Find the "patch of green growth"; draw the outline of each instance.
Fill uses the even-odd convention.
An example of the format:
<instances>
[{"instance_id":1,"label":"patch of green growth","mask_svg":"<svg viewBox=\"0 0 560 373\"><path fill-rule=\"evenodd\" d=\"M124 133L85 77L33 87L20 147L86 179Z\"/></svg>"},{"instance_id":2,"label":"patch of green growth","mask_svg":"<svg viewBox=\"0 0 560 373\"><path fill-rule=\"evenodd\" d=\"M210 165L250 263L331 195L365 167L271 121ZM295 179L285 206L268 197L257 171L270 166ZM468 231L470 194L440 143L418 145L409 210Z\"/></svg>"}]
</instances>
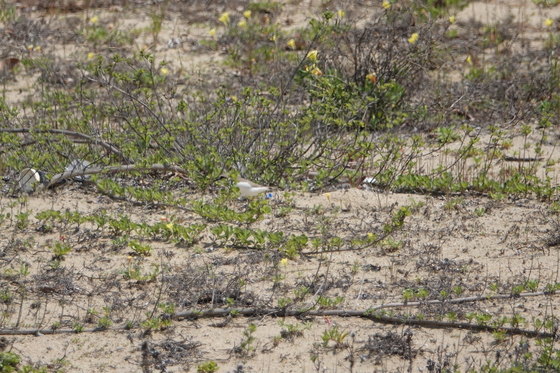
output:
<instances>
[{"instance_id":1,"label":"patch of green growth","mask_svg":"<svg viewBox=\"0 0 560 373\"><path fill-rule=\"evenodd\" d=\"M197 373L212 373L216 372L220 369L219 368L218 364L214 361L208 361L197 365Z\"/></svg>"},{"instance_id":2,"label":"patch of green growth","mask_svg":"<svg viewBox=\"0 0 560 373\"><path fill-rule=\"evenodd\" d=\"M141 266L135 265L128 265L126 269L122 273L125 279L130 280L135 280L139 282L151 282L155 280L160 272L160 268L159 265L152 263L152 271L145 274L143 274Z\"/></svg>"},{"instance_id":3,"label":"patch of green growth","mask_svg":"<svg viewBox=\"0 0 560 373\"><path fill-rule=\"evenodd\" d=\"M98 321L98 326L103 329L108 329L113 323L110 317L105 316L105 317L100 318Z\"/></svg>"},{"instance_id":4,"label":"patch of green growth","mask_svg":"<svg viewBox=\"0 0 560 373\"><path fill-rule=\"evenodd\" d=\"M430 290L425 288L408 288L403 290L403 298L405 302L406 302L417 299L420 300L426 300L430 294Z\"/></svg>"},{"instance_id":5,"label":"patch of green growth","mask_svg":"<svg viewBox=\"0 0 560 373\"><path fill-rule=\"evenodd\" d=\"M271 14L280 12L282 9L282 4L278 2L274 1L259 1L255 2L251 2L248 6L248 10L255 13L266 13Z\"/></svg>"},{"instance_id":6,"label":"patch of green growth","mask_svg":"<svg viewBox=\"0 0 560 373\"><path fill-rule=\"evenodd\" d=\"M317 304L322 307L320 308L323 309L331 309L336 308L336 307L344 302L345 298L341 296L338 296L334 299L319 295L316 299Z\"/></svg>"},{"instance_id":7,"label":"patch of green growth","mask_svg":"<svg viewBox=\"0 0 560 373\"><path fill-rule=\"evenodd\" d=\"M22 212L20 213L15 215L16 219L16 228L22 230L26 229L29 225L29 218L30 212Z\"/></svg>"},{"instance_id":8,"label":"patch of green growth","mask_svg":"<svg viewBox=\"0 0 560 373\"><path fill-rule=\"evenodd\" d=\"M532 0L533 3L537 5L547 7L551 7L559 4L560 2L559 0Z\"/></svg>"},{"instance_id":9,"label":"patch of green growth","mask_svg":"<svg viewBox=\"0 0 560 373\"><path fill-rule=\"evenodd\" d=\"M253 334L257 331L257 326L252 322L243 332L243 338L241 341L239 346L234 349L236 353L242 356L247 357L251 356L255 348L253 345L256 339Z\"/></svg>"},{"instance_id":10,"label":"patch of green growth","mask_svg":"<svg viewBox=\"0 0 560 373\"><path fill-rule=\"evenodd\" d=\"M134 240L132 240L128 242L128 246L130 247L134 254L134 255L141 256L149 256L152 254L153 248L148 244L144 244Z\"/></svg>"},{"instance_id":11,"label":"patch of green growth","mask_svg":"<svg viewBox=\"0 0 560 373\"><path fill-rule=\"evenodd\" d=\"M327 347L329 342L331 341L335 342L335 348L339 348L342 347L345 339L349 334L348 332L341 332L337 326L333 326L323 332L323 334L321 338L323 342L323 347Z\"/></svg>"},{"instance_id":12,"label":"patch of green growth","mask_svg":"<svg viewBox=\"0 0 560 373\"><path fill-rule=\"evenodd\" d=\"M65 255L67 255L72 249L72 247L68 244L64 242L58 241L53 244L49 246L49 247L53 254L53 259L56 261L60 261L64 260Z\"/></svg>"}]
</instances>

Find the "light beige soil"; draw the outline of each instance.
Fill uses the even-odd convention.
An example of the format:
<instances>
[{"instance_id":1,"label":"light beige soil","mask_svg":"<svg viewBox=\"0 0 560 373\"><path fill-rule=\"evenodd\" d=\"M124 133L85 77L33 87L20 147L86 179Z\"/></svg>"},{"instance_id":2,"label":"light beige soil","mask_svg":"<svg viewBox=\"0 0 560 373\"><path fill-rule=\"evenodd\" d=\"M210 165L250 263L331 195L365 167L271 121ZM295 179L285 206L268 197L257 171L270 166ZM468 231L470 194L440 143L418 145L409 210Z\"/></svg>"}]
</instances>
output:
<instances>
[{"instance_id":1,"label":"light beige soil","mask_svg":"<svg viewBox=\"0 0 560 373\"><path fill-rule=\"evenodd\" d=\"M526 200L496 202L484 197L467 197L450 210L445 204L449 199L351 189L330 192L330 201L323 195L298 194L295 199L297 209L285 218L270 218L261 223L262 228L292 224L294 234L304 230L303 211L321 206L321 216L334 218L332 227L343 236L345 231L370 226L375 233L388 217L388 211L414 201L424 203L394 238L402 243L402 248L383 247L290 260L286 266L278 265L285 278L274 292L271 279L261 275L275 265L258 261L251 270L243 263L255 257L251 251L225 251L208 241L202 250L178 248L171 244L153 243L156 252L150 257L132 259L148 270L150 262L169 268L171 274L179 275L191 268L211 267L222 280L241 273L247 282L244 293L253 295L254 303L275 306L279 297L291 297L296 283L310 279L319 273L320 283L332 287L325 294L332 299L341 295L345 299L336 309L363 310L383 304L403 302L403 289L419 287L449 289L450 283L464 288L463 296L492 295L489 284L501 284L498 293L527 279L538 279L542 285L557 281L559 260L557 250L546 243L557 236L557 218L547 211L547 204ZM483 360L496 349L512 352L522 337L508 337L497 346L490 333L474 333L458 329L435 329L381 324L357 318L324 317L312 318L309 330L295 318L284 318L285 323L300 325L304 335L294 337L293 341L282 339L275 345L273 338L281 334L280 318L261 316L251 318L235 317L223 327L215 327L225 319L176 320L169 329L145 336L141 330L90 332L75 334L8 337L12 348L31 362L49 363L63 358L68 362L67 371L141 371L143 340L155 344L168 340L200 343L192 355L190 367L205 360L216 360L224 372L244 363L248 372L315 371L311 356L318 356L316 362L329 371L348 371L353 357L355 371L406 371L411 363L413 370L424 368L429 360L466 366L468 359ZM129 250L116 250L107 234L91 240L93 228L86 225L78 230L58 231L52 234L37 233L38 223L32 218L30 227L22 231L7 223L1 243L7 258L12 258L4 267L4 273L16 273L21 263L27 263L31 272L30 278L13 277L29 286L18 328L48 328L58 321L62 327L72 328L76 321L88 328L94 327L99 314L87 324L86 309L113 306L111 317L120 326L125 319L136 322L152 311L157 302L165 299L171 285L157 281L143 285L123 278L122 271L129 266ZM90 192L64 189L31 197L22 210L34 214L48 209L80 211L85 214L102 208L115 214L126 213L137 222L152 222L171 214L192 223L193 216L179 211L151 211L99 197ZM424 314L431 320L449 313L482 312L510 317L515 313L522 315L530 326L535 318L542 319L557 312L554 298L542 296L425 307L397 307L389 309L396 314ZM410 360L369 350L365 346L371 336L392 332L401 337L408 330L413 332L411 347L416 354ZM69 278L53 278L46 284L52 254L45 245L65 234L73 249L61 264ZM342 348L321 347L321 334L334 324L349 334ZM242 342L244 330L251 321L256 327L253 356L244 358L232 352ZM14 327L20 315L16 302L2 306L6 312L5 327ZM135 305L117 310L117 298ZM482 216L477 216L474 211L483 207L487 210ZM169 371L181 371L186 368L169 365ZM22 247L21 240L32 240L32 246ZM11 200L4 198L1 203L6 207ZM176 312L191 310L178 306ZM200 309L211 308L211 304L201 305ZM215 307L224 307L217 298ZM29 305L36 302L41 305L37 308Z\"/></svg>"},{"instance_id":2,"label":"light beige soil","mask_svg":"<svg viewBox=\"0 0 560 373\"><path fill-rule=\"evenodd\" d=\"M295 193L293 209L284 217L268 217L252 227L320 237L320 225L327 226L330 234L345 237L380 233L394 211L402 206L421 203L390 242L361 250L294 258L283 266L274 253L218 247L207 228L200 242L188 247L161 241L148 242L154 247L153 256L128 258L132 251L117 247L109 230L99 231L92 224L57 226L49 233L42 232L36 214L44 210L77 211L87 215L105 209L113 218L125 213L138 223L154 223L170 217L185 225L204 222L197 215L181 209L149 209L99 195L93 187L70 184L55 191L37 192L22 204L13 196L0 197L0 214L12 214L1 225L0 243L2 277L0 290L14 295L11 302L0 303L2 329L49 329L55 324L64 329L82 325L87 329L95 328L107 305L114 327L122 327L130 320L136 328L78 333L6 336L4 350L18 353L27 364L47 365L70 372L103 372L196 371L197 365L210 360L217 361L221 372L231 372L242 363L244 372L417 372L432 364L442 367L480 367L486 360L499 363L500 357L521 355L527 337L507 336L499 342L490 332L474 332L456 328L436 328L384 324L356 317L281 318L264 315L223 319L174 320L168 329L147 333L137 325L149 314L155 316L162 314L156 304L181 298L181 281L185 281L185 297L194 292L188 279L220 282L203 284L205 290L243 279L246 284L238 298L247 300L246 307L276 307L280 298L296 298L292 290L310 284L329 298L343 297L335 309L362 310L390 303L403 303L403 290L427 288L435 294L458 287L464 292L451 298L507 294L513 286L539 280L538 291L558 281L560 232L558 215L550 212L550 204L531 199L494 201L486 196L430 196L386 193L369 188L334 190L327 195ZM182 69L196 79L196 71L233 74L221 64L225 56L219 51L201 52L196 43L186 42L174 50L165 45L172 37L186 40L209 39L210 23L187 22L180 16L169 16L155 46L148 32L137 39L132 49L150 48L175 71ZM461 317L470 312L510 318L516 314L525 318L520 327L532 330L534 320L557 315L557 296L542 295L451 304L400 306L384 309L394 315L421 315L430 320L446 320L451 311ZM541 9L529 1L504 1L496 2L474 2L458 14L456 28L473 17L487 23L512 15L528 24L527 32L540 41L545 34L544 19L559 17L560 7ZM319 2L287 2L277 21L289 28L303 27L311 15L320 13ZM94 12L100 19L124 30L149 27L149 14L138 10L125 14L102 9ZM37 76L22 76L5 87L8 104L21 102L34 95ZM63 58L85 60L89 51L78 45L43 45L43 49ZM127 279L122 273L136 264L146 274L156 265L167 270L150 283ZM49 247L61 239L73 248L55 271ZM321 335L334 326L348 335L338 347L332 341L323 347ZM228 294L210 294L208 301L199 303L195 309L223 308ZM348 13L364 13L361 22L366 22L369 14L380 10L380 3L364 2L363 7L348 6ZM251 351L238 351L249 323L257 325ZM297 325L301 333L290 338L281 337L283 323ZM30 225L23 229L16 228L15 214L30 212ZM419 167L431 168L446 163L443 151ZM278 190L271 204L277 210L286 204L286 198ZM545 145L545 158L560 158L555 145ZM191 200L214 197L191 195L177 189L176 194ZM524 140L517 135L511 149L521 151ZM30 275L17 275L23 263L29 267ZM177 304L175 312L190 311L194 307ZM241 211L245 202L240 201L231 207ZM454 171L468 173L468 164ZM272 275L286 276L273 284ZM308 296L306 304L313 307L314 297ZM99 313L88 317L87 309L94 309ZM528 349L538 348L531 338ZM533 143L539 140L536 134L528 140ZM552 176L556 183L558 173L554 169ZM72 17L86 18L80 12ZM512 155L531 157L529 153ZM512 128L513 137L520 132Z\"/></svg>"}]
</instances>

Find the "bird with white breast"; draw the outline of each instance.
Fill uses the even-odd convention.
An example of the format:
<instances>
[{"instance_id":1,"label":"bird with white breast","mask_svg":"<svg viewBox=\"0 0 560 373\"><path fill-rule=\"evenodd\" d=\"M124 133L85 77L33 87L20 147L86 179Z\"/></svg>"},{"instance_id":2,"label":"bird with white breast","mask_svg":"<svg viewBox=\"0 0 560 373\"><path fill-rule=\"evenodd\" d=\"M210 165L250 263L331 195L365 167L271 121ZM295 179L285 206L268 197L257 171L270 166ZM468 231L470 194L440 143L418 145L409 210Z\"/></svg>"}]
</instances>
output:
<instances>
[{"instance_id":1,"label":"bird with white breast","mask_svg":"<svg viewBox=\"0 0 560 373\"><path fill-rule=\"evenodd\" d=\"M254 197L271 189L265 186L260 185L253 182L244 178L237 177L234 185L239 188L241 197ZM229 178L228 174L223 174L220 178Z\"/></svg>"}]
</instances>

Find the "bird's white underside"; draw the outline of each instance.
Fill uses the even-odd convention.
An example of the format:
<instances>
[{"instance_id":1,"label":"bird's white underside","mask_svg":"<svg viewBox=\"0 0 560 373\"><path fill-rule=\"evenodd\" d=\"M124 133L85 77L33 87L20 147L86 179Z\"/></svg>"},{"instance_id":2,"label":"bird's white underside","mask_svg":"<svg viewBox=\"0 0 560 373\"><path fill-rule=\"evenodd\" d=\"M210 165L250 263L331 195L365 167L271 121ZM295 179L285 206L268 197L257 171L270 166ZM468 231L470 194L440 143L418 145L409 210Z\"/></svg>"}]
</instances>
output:
<instances>
[{"instance_id":1,"label":"bird's white underside","mask_svg":"<svg viewBox=\"0 0 560 373\"><path fill-rule=\"evenodd\" d=\"M241 196L246 197L250 197L255 196L261 193L268 191L270 189L267 187L261 186L248 181L239 181L236 185L240 190L240 192Z\"/></svg>"},{"instance_id":2,"label":"bird's white underside","mask_svg":"<svg viewBox=\"0 0 560 373\"><path fill-rule=\"evenodd\" d=\"M31 168L24 168L20 173L18 179L18 183L22 191L27 192L31 192L34 188L34 184L39 183L40 179L39 173L35 170Z\"/></svg>"}]
</instances>

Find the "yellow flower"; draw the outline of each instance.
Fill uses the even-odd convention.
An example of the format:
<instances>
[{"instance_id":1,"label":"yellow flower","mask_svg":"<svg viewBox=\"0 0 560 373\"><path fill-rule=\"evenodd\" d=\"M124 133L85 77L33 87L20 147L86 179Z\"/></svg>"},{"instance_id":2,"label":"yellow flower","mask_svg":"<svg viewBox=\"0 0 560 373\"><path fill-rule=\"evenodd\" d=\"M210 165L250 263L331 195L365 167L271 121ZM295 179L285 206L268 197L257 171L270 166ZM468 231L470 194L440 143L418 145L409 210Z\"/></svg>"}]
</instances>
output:
<instances>
[{"instance_id":1,"label":"yellow flower","mask_svg":"<svg viewBox=\"0 0 560 373\"><path fill-rule=\"evenodd\" d=\"M452 24L454 24L456 20L456 17L454 16L450 16L449 18L449 22Z\"/></svg>"},{"instance_id":2,"label":"yellow flower","mask_svg":"<svg viewBox=\"0 0 560 373\"><path fill-rule=\"evenodd\" d=\"M96 25L98 22L99 18L97 16L93 16L90 20L90 22L94 25Z\"/></svg>"},{"instance_id":3,"label":"yellow flower","mask_svg":"<svg viewBox=\"0 0 560 373\"><path fill-rule=\"evenodd\" d=\"M160 68L162 69L160 70L163 75L167 75L168 73L169 72L167 68L163 67L164 68Z\"/></svg>"},{"instance_id":4,"label":"yellow flower","mask_svg":"<svg viewBox=\"0 0 560 373\"><path fill-rule=\"evenodd\" d=\"M318 52L317 50L313 50L308 53L306 57L310 60L314 62L317 61Z\"/></svg>"},{"instance_id":5,"label":"yellow flower","mask_svg":"<svg viewBox=\"0 0 560 373\"><path fill-rule=\"evenodd\" d=\"M367 236L368 236L368 240L370 240L370 241L374 239L375 238L375 234L370 232Z\"/></svg>"},{"instance_id":6,"label":"yellow flower","mask_svg":"<svg viewBox=\"0 0 560 373\"><path fill-rule=\"evenodd\" d=\"M247 25L246 20L243 19L239 21L237 25L242 28L245 28Z\"/></svg>"},{"instance_id":7,"label":"yellow flower","mask_svg":"<svg viewBox=\"0 0 560 373\"><path fill-rule=\"evenodd\" d=\"M247 10L243 12L244 17L247 19L251 19L251 10Z\"/></svg>"},{"instance_id":8,"label":"yellow flower","mask_svg":"<svg viewBox=\"0 0 560 373\"><path fill-rule=\"evenodd\" d=\"M36 46L35 49L35 51L39 52L40 50L41 52L41 47L40 46Z\"/></svg>"},{"instance_id":9,"label":"yellow flower","mask_svg":"<svg viewBox=\"0 0 560 373\"><path fill-rule=\"evenodd\" d=\"M33 50L33 45L28 45L27 48L29 51Z\"/></svg>"},{"instance_id":10,"label":"yellow flower","mask_svg":"<svg viewBox=\"0 0 560 373\"><path fill-rule=\"evenodd\" d=\"M277 41L276 40L276 35L272 35L272 36L269 40L273 42Z\"/></svg>"},{"instance_id":11,"label":"yellow flower","mask_svg":"<svg viewBox=\"0 0 560 373\"><path fill-rule=\"evenodd\" d=\"M330 202L330 197L331 197L330 193L325 193L323 194Z\"/></svg>"},{"instance_id":12,"label":"yellow flower","mask_svg":"<svg viewBox=\"0 0 560 373\"><path fill-rule=\"evenodd\" d=\"M342 19L343 18L345 17L345 11L341 10L338 10L337 13L338 13L338 17Z\"/></svg>"},{"instance_id":13,"label":"yellow flower","mask_svg":"<svg viewBox=\"0 0 560 373\"><path fill-rule=\"evenodd\" d=\"M295 50L296 46L295 40L294 39L290 39L287 43L287 44L290 48Z\"/></svg>"},{"instance_id":14,"label":"yellow flower","mask_svg":"<svg viewBox=\"0 0 560 373\"><path fill-rule=\"evenodd\" d=\"M545 21L546 28L547 27L548 27L552 26L553 22L553 20L549 18L548 17Z\"/></svg>"},{"instance_id":15,"label":"yellow flower","mask_svg":"<svg viewBox=\"0 0 560 373\"><path fill-rule=\"evenodd\" d=\"M91 52L90 53L89 52L87 56L88 58L89 59L93 59L94 58L94 54L95 53Z\"/></svg>"},{"instance_id":16,"label":"yellow flower","mask_svg":"<svg viewBox=\"0 0 560 373\"><path fill-rule=\"evenodd\" d=\"M316 66L311 70L311 74L318 76L321 76L322 75L322 71L317 67Z\"/></svg>"},{"instance_id":17,"label":"yellow flower","mask_svg":"<svg viewBox=\"0 0 560 373\"><path fill-rule=\"evenodd\" d=\"M418 33L414 33L409 37L408 42L412 44L416 43L418 41L419 35Z\"/></svg>"},{"instance_id":18,"label":"yellow flower","mask_svg":"<svg viewBox=\"0 0 560 373\"><path fill-rule=\"evenodd\" d=\"M215 37L216 33L216 30L213 28L209 30L209 34L213 37Z\"/></svg>"},{"instance_id":19,"label":"yellow flower","mask_svg":"<svg viewBox=\"0 0 560 373\"><path fill-rule=\"evenodd\" d=\"M238 100L237 96L233 95L234 96L231 96L232 101L236 102Z\"/></svg>"},{"instance_id":20,"label":"yellow flower","mask_svg":"<svg viewBox=\"0 0 560 373\"><path fill-rule=\"evenodd\" d=\"M469 55L468 57L467 55L466 61L469 65L473 65L473 63L471 55Z\"/></svg>"},{"instance_id":21,"label":"yellow flower","mask_svg":"<svg viewBox=\"0 0 560 373\"><path fill-rule=\"evenodd\" d=\"M372 83L376 83L376 75L375 73L371 73L367 75L366 74L366 79L370 80Z\"/></svg>"},{"instance_id":22,"label":"yellow flower","mask_svg":"<svg viewBox=\"0 0 560 373\"><path fill-rule=\"evenodd\" d=\"M219 17L219 21L223 23L225 25L229 24L230 19L229 14L229 12L225 12Z\"/></svg>"},{"instance_id":23,"label":"yellow flower","mask_svg":"<svg viewBox=\"0 0 560 373\"><path fill-rule=\"evenodd\" d=\"M172 223L168 223L170 224L166 224L166 227L170 230L173 228L174 224Z\"/></svg>"},{"instance_id":24,"label":"yellow flower","mask_svg":"<svg viewBox=\"0 0 560 373\"><path fill-rule=\"evenodd\" d=\"M287 258L284 258L280 260L280 262L283 266L287 266L288 260Z\"/></svg>"},{"instance_id":25,"label":"yellow flower","mask_svg":"<svg viewBox=\"0 0 560 373\"><path fill-rule=\"evenodd\" d=\"M128 261L131 261L133 259L132 256L128 256L127 260L128 258Z\"/></svg>"},{"instance_id":26,"label":"yellow flower","mask_svg":"<svg viewBox=\"0 0 560 373\"><path fill-rule=\"evenodd\" d=\"M384 9L389 10L391 8L391 4L387 1L385 1L387 0L383 1L382 6Z\"/></svg>"}]
</instances>

